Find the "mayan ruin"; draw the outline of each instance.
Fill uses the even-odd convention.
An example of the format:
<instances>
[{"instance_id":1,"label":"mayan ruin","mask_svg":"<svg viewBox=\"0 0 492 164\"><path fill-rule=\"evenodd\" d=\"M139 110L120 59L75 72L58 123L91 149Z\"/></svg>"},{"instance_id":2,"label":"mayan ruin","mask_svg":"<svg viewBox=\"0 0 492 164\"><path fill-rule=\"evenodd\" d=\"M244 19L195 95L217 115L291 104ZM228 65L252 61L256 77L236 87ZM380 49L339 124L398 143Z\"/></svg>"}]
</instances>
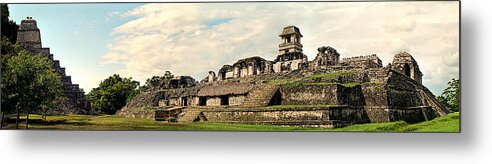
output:
<instances>
[{"instance_id":1,"label":"mayan ruin","mask_svg":"<svg viewBox=\"0 0 492 164\"><path fill-rule=\"evenodd\" d=\"M28 17L24 20L22 20L18 30L17 41L21 48L25 50L29 53L34 55L35 54L41 53L47 56L53 63L53 67L58 73L63 81L63 86L64 94L67 99L58 101L55 109L50 110L49 113L58 114L86 114L90 112L90 108L87 100L85 99L83 90L81 91L78 84L73 84L71 80L71 76L65 74L65 68L60 65L60 61L54 59L54 54L50 53L50 48L44 47L42 46L41 37L40 31L35 20L31 17Z\"/></svg>"},{"instance_id":2,"label":"mayan ruin","mask_svg":"<svg viewBox=\"0 0 492 164\"><path fill-rule=\"evenodd\" d=\"M34 163L67 164L108 162L122 164L143 163L277 163L286 164L331 162L375 164L396 163L486 163L491 160L491 106L488 102L491 64L489 33L492 26L489 4L461 0L431 1L110 1L106 2L80 1L62 1L48 2L36 1L7 1L1 3L0 108L0 153L2 163Z\"/></svg>"},{"instance_id":3,"label":"mayan ruin","mask_svg":"<svg viewBox=\"0 0 492 164\"><path fill-rule=\"evenodd\" d=\"M162 82L159 86L138 95L122 109L117 112L118 116L153 119L160 121L177 122L196 122L201 121L223 123L269 124L335 128L354 124L388 122L403 120L409 122L416 122L425 121L448 114L448 109L439 102L431 91L422 85L422 74L416 61L410 53L402 52L394 55L393 62L384 67L376 54L362 56L348 57L339 54L335 48L328 46L319 47L315 59L310 61L303 51L301 30L295 26L287 26L281 30L277 58L270 60L257 56L238 60L237 62L224 65L216 71L209 71L207 76L202 80L198 81L189 76L179 76Z\"/></svg>"}]
</instances>

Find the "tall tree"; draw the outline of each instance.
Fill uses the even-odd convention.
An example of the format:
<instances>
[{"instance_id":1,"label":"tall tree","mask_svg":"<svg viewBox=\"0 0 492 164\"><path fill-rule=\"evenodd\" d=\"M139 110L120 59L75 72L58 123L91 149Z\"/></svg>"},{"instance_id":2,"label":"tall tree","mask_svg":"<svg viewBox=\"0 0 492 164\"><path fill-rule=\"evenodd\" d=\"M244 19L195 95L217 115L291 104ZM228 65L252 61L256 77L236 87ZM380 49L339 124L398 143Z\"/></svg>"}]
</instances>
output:
<instances>
[{"instance_id":1,"label":"tall tree","mask_svg":"<svg viewBox=\"0 0 492 164\"><path fill-rule=\"evenodd\" d=\"M5 67L2 71L2 82L1 86L2 90L2 108L7 107L7 113L10 106L13 107L17 115L16 128L18 128L19 116L21 112L25 112L29 115L30 112L39 112L45 106L50 106L56 98L62 96L62 83L59 74L52 67L53 63L44 54L30 55L26 51L22 51L15 55L6 56Z\"/></svg>"},{"instance_id":2,"label":"tall tree","mask_svg":"<svg viewBox=\"0 0 492 164\"><path fill-rule=\"evenodd\" d=\"M95 88L88 93L87 97L91 102L91 107L101 113L111 114L115 114L116 111L121 109L125 104L126 106L127 99L132 93L136 91L139 84L140 83L131 79L133 78L121 78L118 74L114 74L101 82L97 88Z\"/></svg>"},{"instance_id":3,"label":"tall tree","mask_svg":"<svg viewBox=\"0 0 492 164\"><path fill-rule=\"evenodd\" d=\"M1 4L1 30L2 36L4 36L8 38L11 42L12 43L16 43L17 35L17 31L19 27L14 21L9 19L10 13L7 4Z\"/></svg>"},{"instance_id":4,"label":"tall tree","mask_svg":"<svg viewBox=\"0 0 492 164\"><path fill-rule=\"evenodd\" d=\"M450 110L454 112L458 112L460 109L459 110L460 104L460 81L459 79L455 79L453 78L452 80L448 82L448 86L443 92L441 96L438 96L438 100L444 105L447 106Z\"/></svg>"}]
</instances>

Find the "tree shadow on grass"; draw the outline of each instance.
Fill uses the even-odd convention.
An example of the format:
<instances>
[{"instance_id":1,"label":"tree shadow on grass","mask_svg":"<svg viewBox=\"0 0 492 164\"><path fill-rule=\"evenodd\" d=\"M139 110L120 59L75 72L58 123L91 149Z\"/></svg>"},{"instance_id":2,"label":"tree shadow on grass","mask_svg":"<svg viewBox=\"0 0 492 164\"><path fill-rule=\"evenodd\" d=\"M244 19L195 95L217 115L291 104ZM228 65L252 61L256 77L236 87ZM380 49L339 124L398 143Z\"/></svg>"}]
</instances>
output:
<instances>
[{"instance_id":1,"label":"tree shadow on grass","mask_svg":"<svg viewBox=\"0 0 492 164\"><path fill-rule=\"evenodd\" d=\"M76 121L72 120L65 119L49 120L45 121L42 119L29 119L29 125L37 125L46 126L63 125L82 126L86 126L93 125L95 124L89 123L90 119L77 119ZM11 124L15 124L15 118L7 118L6 117L5 122L6 125ZM21 119L20 122L21 123L25 124L25 119Z\"/></svg>"}]
</instances>

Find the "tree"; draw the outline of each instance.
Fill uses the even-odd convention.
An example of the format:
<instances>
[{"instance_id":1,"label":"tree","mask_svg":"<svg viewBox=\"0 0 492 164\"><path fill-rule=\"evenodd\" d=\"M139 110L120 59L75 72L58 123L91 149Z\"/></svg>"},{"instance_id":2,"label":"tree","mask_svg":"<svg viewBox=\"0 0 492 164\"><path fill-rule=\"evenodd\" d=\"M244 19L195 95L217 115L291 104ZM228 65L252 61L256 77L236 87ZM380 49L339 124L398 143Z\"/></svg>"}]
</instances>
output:
<instances>
[{"instance_id":1,"label":"tree","mask_svg":"<svg viewBox=\"0 0 492 164\"><path fill-rule=\"evenodd\" d=\"M443 92L441 96L438 96L438 100L444 105L448 107L451 111L456 112L457 112L461 109L459 109L460 105L460 81L459 79L455 79L453 78L452 80L448 82L448 86Z\"/></svg>"},{"instance_id":2,"label":"tree","mask_svg":"<svg viewBox=\"0 0 492 164\"><path fill-rule=\"evenodd\" d=\"M15 22L9 19L10 14L9 11L7 4L1 4L1 30L2 36L4 36L8 38L12 43L16 43L17 35L17 31L19 27Z\"/></svg>"},{"instance_id":3,"label":"tree","mask_svg":"<svg viewBox=\"0 0 492 164\"><path fill-rule=\"evenodd\" d=\"M132 91L126 100L127 104L129 102L136 96L142 92L144 92L152 88L157 88L161 86L162 81L171 79L175 76L169 71L165 71L164 75L162 76L152 76L151 78L147 79L144 85L137 90Z\"/></svg>"},{"instance_id":4,"label":"tree","mask_svg":"<svg viewBox=\"0 0 492 164\"><path fill-rule=\"evenodd\" d=\"M165 71L164 75L162 76L154 76L151 78L147 79L145 84L146 85L142 86L142 91L145 91L151 88L158 87L160 87L159 86L163 80L168 80L173 78L175 76L169 71Z\"/></svg>"},{"instance_id":5,"label":"tree","mask_svg":"<svg viewBox=\"0 0 492 164\"><path fill-rule=\"evenodd\" d=\"M27 112L26 126L28 123L28 117L30 112L37 112L44 107L51 105L56 98L62 96L62 82L60 77L56 70L52 68L53 63L44 54L30 55L26 51L22 51L17 54L10 54L5 56L5 66L2 70L2 82L1 86L2 90L2 109L7 109L7 112L14 112L8 110L14 108L17 115L16 120L16 128L18 128L19 118L20 112Z\"/></svg>"},{"instance_id":6,"label":"tree","mask_svg":"<svg viewBox=\"0 0 492 164\"><path fill-rule=\"evenodd\" d=\"M124 106L125 106L128 98L132 93L136 91L138 86L139 86L139 82L132 80L132 78L121 78L118 74L114 74L101 82L97 88L95 88L88 93L87 97L91 102L91 107L101 113L110 114L115 114L117 110L120 110Z\"/></svg>"}]
</instances>

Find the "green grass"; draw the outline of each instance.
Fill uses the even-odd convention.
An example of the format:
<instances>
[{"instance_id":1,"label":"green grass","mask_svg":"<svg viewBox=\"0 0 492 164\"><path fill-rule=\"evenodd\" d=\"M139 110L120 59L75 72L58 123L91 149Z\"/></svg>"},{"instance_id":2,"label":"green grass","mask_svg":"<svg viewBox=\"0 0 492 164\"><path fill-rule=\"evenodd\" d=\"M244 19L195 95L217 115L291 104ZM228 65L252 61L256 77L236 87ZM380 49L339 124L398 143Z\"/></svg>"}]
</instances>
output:
<instances>
[{"instance_id":1,"label":"green grass","mask_svg":"<svg viewBox=\"0 0 492 164\"><path fill-rule=\"evenodd\" d=\"M97 116L83 115L66 115L48 116L46 122L42 121L40 115L30 115L30 129L48 129L71 130L181 130L204 131L340 131L363 132L459 132L459 113L452 113L446 116L440 117L430 121L413 124L409 124L402 121L397 122L383 123L360 124L334 129L320 128L308 128L285 126L263 125L237 124L210 123L206 122L188 123L190 124L178 123L169 123L161 122L145 119L131 118L127 118L110 115L101 115ZM287 108L296 106L275 106L272 108Z\"/></svg>"},{"instance_id":2,"label":"green grass","mask_svg":"<svg viewBox=\"0 0 492 164\"><path fill-rule=\"evenodd\" d=\"M384 123L379 123L359 124L345 127L332 130L337 131L355 131L362 132L360 131L367 132L459 132L459 114L457 111L456 113L452 113L445 116L434 119L430 121L413 124L409 124L403 121Z\"/></svg>"},{"instance_id":3,"label":"green grass","mask_svg":"<svg viewBox=\"0 0 492 164\"><path fill-rule=\"evenodd\" d=\"M346 87L352 87L362 84L358 82L350 82L352 83L349 83L341 84Z\"/></svg>"}]
</instances>

